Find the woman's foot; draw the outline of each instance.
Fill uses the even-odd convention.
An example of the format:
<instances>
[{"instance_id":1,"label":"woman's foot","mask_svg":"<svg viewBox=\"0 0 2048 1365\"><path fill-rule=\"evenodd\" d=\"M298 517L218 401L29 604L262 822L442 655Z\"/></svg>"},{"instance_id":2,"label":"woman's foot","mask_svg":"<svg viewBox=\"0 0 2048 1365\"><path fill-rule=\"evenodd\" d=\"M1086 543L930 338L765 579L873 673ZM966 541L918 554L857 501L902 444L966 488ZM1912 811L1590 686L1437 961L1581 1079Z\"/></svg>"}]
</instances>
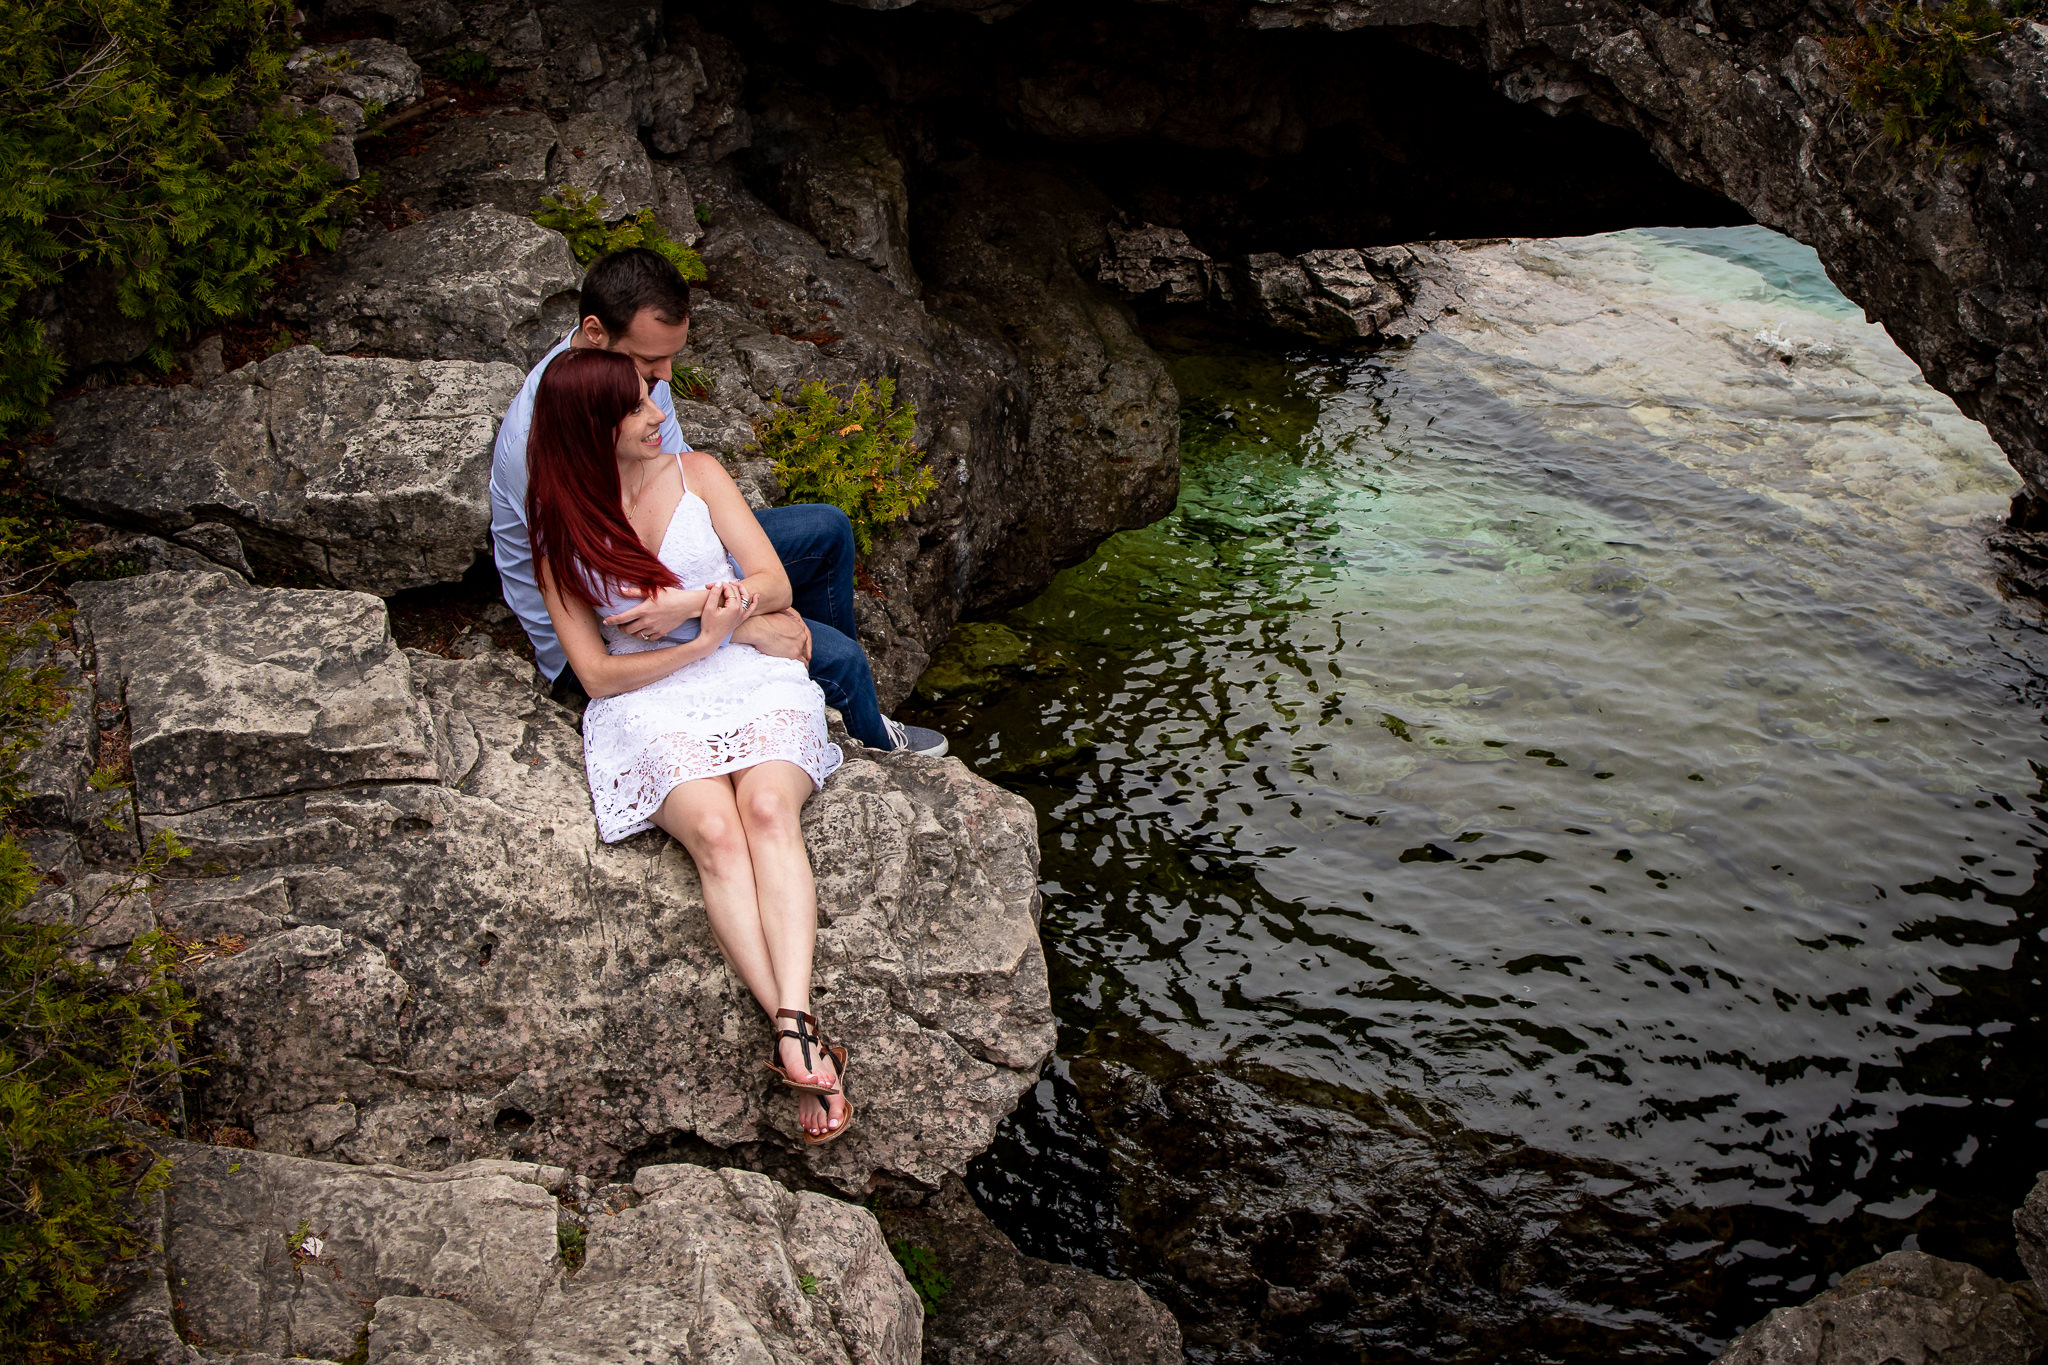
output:
<instances>
[{"instance_id":1,"label":"woman's foot","mask_svg":"<svg viewBox=\"0 0 2048 1365\"><path fill-rule=\"evenodd\" d=\"M815 1018L804 1011L784 1008L776 1012L777 1033L774 1060L765 1065L783 1079L784 1084L797 1091L824 1094L838 1090L835 1057L844 1057L844 1049L829 1048Z\"/></svg>"},{"instance_id":2,"label":"woman's foot","mask_svg":"<svg viewBox=\"0 0 2048 1365\"><path fill-rule=\"evenodd\" d=\"M824 1096L804 1093L799 1095L799 1122L808 1141L815 1143L831 1140L846 1128L850 1114L850 1107L843 1092ZM830 1058L825 1058L821 1068L823 1074L820 1079L836 1084L838 1077Z\"/></svg>"}]
</instances>

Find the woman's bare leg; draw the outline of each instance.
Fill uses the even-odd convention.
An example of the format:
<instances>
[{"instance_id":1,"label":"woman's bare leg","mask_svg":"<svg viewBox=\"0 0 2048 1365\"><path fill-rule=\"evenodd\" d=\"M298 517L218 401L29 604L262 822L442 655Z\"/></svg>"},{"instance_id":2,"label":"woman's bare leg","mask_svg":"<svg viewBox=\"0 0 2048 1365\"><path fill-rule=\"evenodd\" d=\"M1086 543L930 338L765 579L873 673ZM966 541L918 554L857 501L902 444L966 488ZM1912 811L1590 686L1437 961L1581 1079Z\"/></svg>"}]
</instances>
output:
<instances>
[{"instance_id":1,"label":"woman's bare leg","mask_svg":"<svg viewBox=\"0 0 2048 1365\"><path fill-rule=\"evenodd\" d=\"M728 776L687 781L674 788L654 816L654 822L685 846L699 870L709 924L727 960L771 1019L779 1005L780 993L763 924L748 838L738 810L734 785Z\"/></svg>"},{"instance_id":2,"label":"woman's bare leg","mask_svg":"<svg viewBox=\"0 0 2048 1365\"><path fill-rule=\"evenodd\" d=\"M770 761L732 775L737 809L751 856L761 927L779 993L779 1007L808 1012L817 923L815 883L800 825L800 810L813 791L812 779L800 766L782 761ZM827 1096L822 1106L811 1096L800 1097L800 1121L814 1137L834 1130L845 1120L844 1096ZM801 1049L794 1039L781 1039L780 1062L793 1075L806 1075ZM831 1059L814 1051L808 1077L824 1084L836 1084L837 1074Z\"/></svg>"}]
</instances>

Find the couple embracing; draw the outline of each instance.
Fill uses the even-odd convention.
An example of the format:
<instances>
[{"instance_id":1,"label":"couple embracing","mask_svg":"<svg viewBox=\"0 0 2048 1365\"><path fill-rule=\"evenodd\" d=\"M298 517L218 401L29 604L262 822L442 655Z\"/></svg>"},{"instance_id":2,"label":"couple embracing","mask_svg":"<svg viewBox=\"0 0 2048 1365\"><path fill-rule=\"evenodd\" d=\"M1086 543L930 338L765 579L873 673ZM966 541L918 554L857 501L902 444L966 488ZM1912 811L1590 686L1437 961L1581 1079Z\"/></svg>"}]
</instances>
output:
<instances>
[{"instance_id":1,"label":"couple embracing","mask_svg":"<svg viewBox=\"0 0 2048 1365\"><path fill-rule=\"evenodd\" d=\"M770 1066L798 1096L799 1124L810 1143L828 1142L850 1130L855 1113L845 1091L846 1048L830 1044L809 1008L817 897L799 822L801 806L843 759L826 734L826 699L841 711L850 734L868 747L944 753L942 736L882 717L853 618L853 533L838 508L800 505L753 513L719 462L683 442L669 387L673 360L688 340L689 284L656 252L632 248L595 261L583 282L576 329L533 369L507 413L496 442L491 483L494 553L506 595L558 697L585 696L585 760L601 836L609 843L658 825L684 845L700 870L707 915L724 955L768 1016L776 1038Z\"/></svg>"}]
</instances>

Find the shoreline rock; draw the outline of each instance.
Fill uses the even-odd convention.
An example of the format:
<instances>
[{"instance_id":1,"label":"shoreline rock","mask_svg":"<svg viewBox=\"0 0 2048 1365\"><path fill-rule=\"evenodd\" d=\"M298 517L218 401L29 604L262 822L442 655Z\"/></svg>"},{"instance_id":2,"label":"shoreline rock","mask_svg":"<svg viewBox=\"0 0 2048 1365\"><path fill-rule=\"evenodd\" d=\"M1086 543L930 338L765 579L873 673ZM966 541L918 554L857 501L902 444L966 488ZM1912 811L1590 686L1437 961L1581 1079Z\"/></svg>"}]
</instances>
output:
<instances>
[{"instance_id":1,"label":"shoreline rock","mask_svg":"<svg viewBox=\"0 0 2048 1365\"><path fill-rule=\"evenodd\" d=\"M1779 1309L1738 1337L1717 1359L1716 1365L1880 1365L1885 1361L1940 1362L1944 1365L2030 1365L2048 1346L2048 1318L2032 1286L2004 1284L1974 1267L1913 1251L1899 1251L1845 1273L1836 1284L1805 1304Z\"/></svg>"},{"instance_id":2,"label":"shoreline rock","mask_svg":"<svg viewBox=\"0 0 2048 1365\"><path fill-rule=\"evenodd\" d=\"M921 1311L872 1214L844 1201L792 1191L754 1173L675 1165L641 1169L626 1207L571 1224L557 1200L569 1179L561 1168L486 1159L431 1172L386 1165L350 1166L233 1148L166 1142L173 1184L147 1214L156 1251L131 1266L128 1284L87 1335L123 1360L186 1365L228 1354L247 1365L289 1358L374 1360L379 1365L497 1365L542 1358L565 1365L607 1365L627 1350L658 1351L677 1359L802 1360L841 1365L911 1365L921 1357ZM569 1265L562 1248L580 1245L580 1262Z\"/></svg>"},{"instance_id":3,"label":"shoreline rock","mask_svg":"<svg viewBox=\"0 0 2048 1365\"><path fill-rule=\"evenodd\" d=\"M541 1160L599 1177L640 1164L634 1154L687 1137L719 1150L753 1142L789 1150L819 1182L858 1195L884 1177L933 1187L984 1150L1054 1043L1045 964L1037 934L1036 823L1028 805L950 761L856 751L805 811L821 906L816 999L830 1030L852 1048L859 1127L841 1141L805 1148L796 1135L793 1101L762 1070L770 1033L712 941L689 857L658 830L612 846L597 842L574 717L538 693L531 670L501 651L453 661L396 649L375 599L339 592L253 589L222 574L162 574L78 587L78 629L97 660L100 697L124 710L132 738L141 837L170 829L193 851L166 879L158 919L185 938L243 944L191 970L188 982L204 1014L199 1047L216 1058L200 1097L204 1114L287 1150L355 1161L434 1166L483 1156Z\"/></svg>"}]
</instances>

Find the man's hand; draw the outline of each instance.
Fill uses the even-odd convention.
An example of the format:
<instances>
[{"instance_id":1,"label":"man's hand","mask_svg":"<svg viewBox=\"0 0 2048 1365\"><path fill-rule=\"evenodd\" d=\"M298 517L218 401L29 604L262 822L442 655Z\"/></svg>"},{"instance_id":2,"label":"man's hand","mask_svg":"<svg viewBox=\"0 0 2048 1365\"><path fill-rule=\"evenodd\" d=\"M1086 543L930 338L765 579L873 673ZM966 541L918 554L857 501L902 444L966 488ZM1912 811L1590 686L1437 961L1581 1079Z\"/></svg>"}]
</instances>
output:
<instances>
[{"instance_id":1,"label":"man's hand","mask_svg":"<svg viewBox=\"0 0 2048 1365\"><path fill-rule=\"evenodd\" d=\"M811 633L806 622L793 607L751 617L741 624L732 637L734 642L746 644L771 657L795 659L809 665L812 649Z\"/></svg>"},{"instance_id":2,"label":"man's hand","mask_svg":"<svg viewBox=\"0 0 2048 1365\"><path fill-rule=\"evenodd\" d=\"M605 622L636 638L651 640L667 636L685 622L699 617L705 608L705 593L701 589L693 591L677 587L664 587L651 597L642 599L640 604L612 617L605 618Z\"/></svg>"}]
</instances>

